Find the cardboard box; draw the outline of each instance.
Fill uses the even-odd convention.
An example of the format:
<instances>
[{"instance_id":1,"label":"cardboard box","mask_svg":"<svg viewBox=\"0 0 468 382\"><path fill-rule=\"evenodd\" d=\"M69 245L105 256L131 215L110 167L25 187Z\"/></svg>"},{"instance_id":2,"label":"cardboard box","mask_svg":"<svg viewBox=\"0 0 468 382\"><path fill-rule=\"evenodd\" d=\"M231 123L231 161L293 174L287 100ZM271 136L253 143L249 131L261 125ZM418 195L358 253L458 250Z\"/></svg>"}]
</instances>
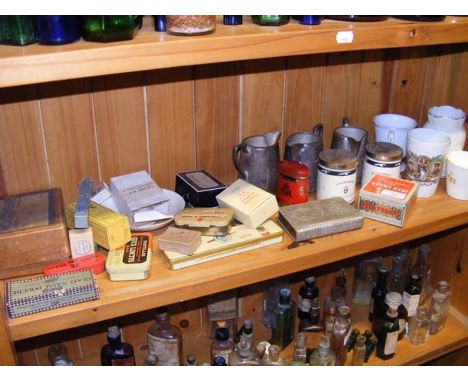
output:
<instances>
[{"instance_id":1,"label":"cardboard box","mask_svg":"<svg viewBox=\"0 0 468 382\"><path fill-rule=\"evenodd\" d=\"M70 249L68 241L68 235L63 214L62 194L60 189L55 188L50 190L13 195L0 198L0 279L41 273L44 266L70 259Z\"/></svg>"},{"instance_id":2,"label":"cardboard box","mask_svg":"<svg viewBox=\"0 0 468 382\"><path fill-rule=\"evenodd\" d=\"M418 184L407 180L385 176L384 175L374 174L367 183L361 189L359 193L358 208L361 214L365 217L400 227L404 226L412 209L416 199Z\"/></svg>"},{"instance_id":3,"label":"cardboard box","mask_svg":"<svg viewBox=\"0 0 468 382\"><path fill-rule=\"evenodd\" d=\"M279 208L275 195L269 193L243 180L238 179L225 190L215 197L220 207L228 207L234 209L234 218L251 228L256 228L276 213Z\"/></svg>"}]
</instances>

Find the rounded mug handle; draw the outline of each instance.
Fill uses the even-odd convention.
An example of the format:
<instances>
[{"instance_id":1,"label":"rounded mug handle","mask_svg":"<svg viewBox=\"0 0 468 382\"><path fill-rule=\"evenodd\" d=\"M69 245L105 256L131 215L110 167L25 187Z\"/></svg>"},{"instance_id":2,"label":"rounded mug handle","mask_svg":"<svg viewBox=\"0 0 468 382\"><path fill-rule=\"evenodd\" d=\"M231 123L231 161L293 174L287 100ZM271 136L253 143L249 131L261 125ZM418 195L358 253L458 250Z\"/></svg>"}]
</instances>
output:
<instances>
[{"instance_id":1,"label":"rounded mug handle","mask_svg":"<svg viewBox=\"0 0 468 382\"><path fill-rule=\"evenodd\" d=\"M242 142L241 144L237 144L233 147L232 154L232 160L235 167L239 174L245 177L245 176L244 172L240 169L238 158L239 154L239 152L243 149L244 145Z\"/></svg>"}]
</instances>

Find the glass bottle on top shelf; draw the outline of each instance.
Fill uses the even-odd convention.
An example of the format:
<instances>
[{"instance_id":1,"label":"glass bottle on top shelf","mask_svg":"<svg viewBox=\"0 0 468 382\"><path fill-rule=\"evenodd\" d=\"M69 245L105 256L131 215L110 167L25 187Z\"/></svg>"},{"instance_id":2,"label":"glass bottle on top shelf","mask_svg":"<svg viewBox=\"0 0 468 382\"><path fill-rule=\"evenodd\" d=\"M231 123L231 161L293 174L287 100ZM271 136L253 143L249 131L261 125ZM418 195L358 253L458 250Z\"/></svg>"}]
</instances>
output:
<instances>
[{"instance_id":1,"label":"glass bottle on top shelf","mask_svg":"<svg viewBox=\"0 0 468 382\"><path fill-rule=\"evenodd\" d=\"M352 294L352 300L355 304L362 305L370 305L372 289L375 287L377 276L377 267L384 265L381 256L371 256L373 257L366 258L358 262L355 267Z\"/></svg>"},{"instance_id":2,"label":"glass bottle on top shelf","mask_svg":"<svg viewBox=\"0 0 468 382\"><path fill-rule=\"evenodd\" d=\"M307 338L305 334L306 333L301 332L297 333L295 338L294 345L294 361L304 362L305 364L307 357L307 350L306 346Z\"/></svg>"},{"instance_id":3,"label":"glass bottle on top shelf","mask_svg":"<svg viewBox=\"0 0 468 382\"><path fill-rule=\"evenodd\" d=\"M404 338L408 317L408 313L406 309L402 303L402 295L396 292L388 292L385 297L385 303L387 307L390 307L398 312L398 318L399 328L398 341Z\"/></svg>"},{"instance_id":4,"label":"glass bottle on top shelf","mask_svg":"<svg viewBox=\"0 0 468 382\"><path fill-rule=\"evenodd\" d=\"M186 358L186 366L197 366L198 363L197 362L196 356L193 354L188 354Z\"/></svg>"},{"instance_id":5,"label":"glass bottle on top shelf","mask_svg":"<svg viewBox=\"0 0 468 382\"><path fill-rule=\"evenodd\" d=\"M237 345L237 351L234 351L229 354L229 366L256 366L260 364L259 359L255 355L255 354L251 352L251 345L244 336L241 336L239 341Z\"/></svg>"},{"instance_id":6,"label":"glass bottle on top shelf","mask_svg":"<svg viewBox=\"0 0 468 382\"><path fill-rule=\"evenodd\" d=\"M149 352L158 356L160 366L179 366L183 362L182 353L182 335L178 327L170 323L170 316L166 308L158 308L156 312L156 321L149 327L147 334L148 350Z\"/></svg>"},{"instance_id":7,"label":"glass bottle on top shelf","mask_svg":"<svg viewBox=\"0 0 468 382\"><path fill-rule=\"evenodd\" d=\"M309 363L310 366L335 366L335 356L330 347L330 340L328 336L322 335L316 349L312 353Z\"/></svg>"},{"instance_id":8,"label":"glass bottle on top shelf","mask_svg":"<svg viewBox=\"0 0 468 382\"><path fill-rule=\"evenodd\" d=\"M338 309L338 315L337 315L330 340L331 348L336 358L335 363L337 366L341 366L345 364L348 351L348 343L349 337L351 333L351 317L350 308L347 306L340 306Z\"/></svg>"},{"instance_id":9,"label":"glass bottle on top shelf","mask_svg":"<svg viewBox=\"0 0 468 382\"><path fill-rule=\"evenodd\" d=\"M404 290L403 295L402 303L407 310L409 318L414 316L416 312L417 307L419 306L421 290L421 285L419 276L416 274L412 274Z\"/></svg>"},{"instance_id":10,"label":"glass bottle on top shelf","mask_svg":"<svg viewBox=\"0 0 468 382\"><path fill-rule=\"evenodd\" d=\"M232 340L237 332L237 306L238 302L236 289L209 296L207 300L207 312L208 330L209 338L213 338L216 328L227 328Z\"/></svg>"},{"instance_id":11,"label":"glass bottle on top shelf","mask_svg":"<svg viewBox=\"0 0 468 382\"><path fill-rule=\"evenodd\" d=\"M211 355L212 359L218 356L223 357L228 364L229 358L230 354L234 351L234 347L235 347L234 343L230 338L229 330L226 328L217 328L215 331L215 337L211 344Z\"/></svg>"},{"instance_id":12,"label":"glass bottle on top shelf","mask_svg":"<svg viewBox=\"0 0 468 382\"><path fill-rule=\"evenodd\" d=\"M144 360L144 365L147 366L158 366L159 362L159 359L157 355L149 353L150 354L147 354Z\"/></svg>"},{"instance_id":13,"label":"glass bottle on top shelf","mask_svg":"<svg viewBox=\"0 0 468 382\"><path fill-rule=\"evenodd\" d=\"M32 16L24 16L2 15L0 18L0 44L4 44L13 45L23 46L31 44L37 42L34 33L33 20Z\"/></svg>"},{"instance_id":14,"label":"glass bottle on top shelf","mask_svg":"<svg viewBox=\"0 0 468 382\"><path fill-rule=\"evenodd\" d=\"M243 16L241 15L224 15L223 18L223 24L226 25L241 25L243 22Z\"/></svg>"},{"instance_id":15,"label":"glass bottle on top shelf","mask_svg":"<svg viewBox=\"0 0 468 382\"><path fill-rule=\"evenodd\" d=\"M419 345L427 342L428 337L429 333L429 327L430 323L427 312L427 307L419 306L413 319L412 324L409 328L409 332L408 334L409 340L412 345Z\"/></svg>"},{"instance_id":16,"label":"glass bottle on top shelf","mask_svg":"<svg viewBox=\"0 0 468 382\"><path fill-rule=\"evenodd\" d=\"M107 339L108 343L101 348L101 366L135 366L135 360L133 347L129 344L122 341L121 333L118 326L112 326L108 328Z\"/></svg>"},{"instance_id":17,"label":"glass bottle on top shelf","mask_svg":"<svg viewBox=\"0 0 468 382\"><path fill-rule=\"evenodd\" d=\"M295 323L295 317L296 313L295 302L291 298L291 292L289 288L284 288L279 291L279 301L273 311L274 317L274 323L272 329L272 344L278 345L282 350L294 339Z\"/></svg>"},{"instance_id":18,"label":"glass bottle on top shelf","mask_svg":"<svg viewBox=\"0 0 468 382\"><path fill-rule=\"evenodd\" d=\"M313 299L318 297L319 293L319 289L316 285L316 281L314 277L310 276L305 279L304 284L300 287L298 296L297 305L297 315L298 319L303 320L309 320L309 312L311 308L311 304Z\"/></svg>"},{"instance_id":19,"label":"glass bottle on top shelf","mask_svg":"<svg viewBox=\"0 0 468 382\"><path fill-rule=\"evenodd\" d=\"M353 349L352 364L354 366L362 366L364 363L365 356L366 350L366 337L363 335L358 335L355 342Z\"/></svg>"},{"instance_id":20,"label":"glass bottle on top shelf","mask_svg":"<svg viewBox=\"0 0 468 382\"><path fill-rule=\"evenodd\" d=\"M228 365L224 357L220 356L217 356L213 358L213 361L212 366L228 366Z\"/></svg>"},{"instance_id":21,"label":"glass bottle on top shelf","mask_svg":"<svg viewBox=\"0 0 468 382\"><path fill-rule=\"evenodd\" d=\"M48 359L51 365L54 366L74 366L73 362L69 359L67 347L62 343L58 343L53 345L48 348Z\"/></svg>"},{"instance_id":22,"label":"glass bottle on top shelf","mask_svg":"<svg viewBox=\"0 0 468 382\"><path fill-rule=\"evenodd\" d=\"M216 16L210 15L166 15L166 27L167 33L178 35L201 35L211 33L215 31L216 27Z\"/></svg>"},{"instance_id":23,"label":"glass bottle on top shelf","mask_svg":"<svg viewBox=\"0 0 468 382\"><path fill-rule=\"evenodd\" d=\"M252 22L259 25L266 26L278 26L283 25L289 23L290 19L290 15L252 15Z\"/></svg>"},{"instance_id":24,"label":"glass bottle on top shelf","mask_svg":"<svg viewBox=\"0 0 468 382\"><path fill-rule=\"evenodd\" d=\"M284 288L289 288L289 282L284 278L280 278L273 281L263 292L263 324L268 328L272 328L274 322L274 318L273 311L279 300L279 291Z\"/></svg>"},{"instance_id":25,"label":"glass bottle on top shelf","mask_svg":"<svg viewBox=\"0 0 468 382\"><path fill-rule=\"evenodd\" d=\"M81 38L81 33L80 20L79 16L33 16L35 34L37 40L40 44L51 45L55 45L71 43L77 41Z\"/></svg>"},{"instance_id":26,"label":"glass bottle on top shelf","mask_svg":"<svg viewBox=\"0 0 468 382\"><path fill-rule=\"evenodd\" d=\"M320 320L321 315L320 314L320 304L318 298L314 298L311 302L311 306L309 312L309 317L300 321L299 326L299 332L320 332L324 330L324 326L322 324Z\"/></svg>"},{"instance_id":27,"label":"glass bottle on top shelf","mask_svg":"<svg viewBox=\"0 0 468 382\"><path fill-rule=\"evenodd\" d=\"M448 316L451 299L450 284L446 281L440 281L437 285L437 287L433 293L432 293L430 306L429 311L429 318L430 322L429 327L429 334L433 335L438 333L444 328L447 317Z\"/></svg>"},{"instance_id":28,"label":"glass bottle on top shelf","mask_svg":"<svg viewBox=\"0 0 468 382\"><path fill-rule=\"evenodd\" d=\"M133 39L136 35L138 31L139 18L137 16L127 15L86 15L81 16L82 24L82 32L84 40L98 42L111 42L129 40Z\"/></svg>"},{"instance_id":29,"label":"glass bottle on top shelf","mask_svg":"<svg viewBox=\"0 0 468 382\"><path fill-rule=\"evenodd\" d=\"M376 285L373 289L371 295L371 300L370 302L368 320L373 323L375 317L379 318L383 318L386 308L384 303L386 291L386 282L388 274L388 269L382 266L377 268L377 280Z\"/></svg>"},{"instance_id":30,"label":"glass bottle on top shelf","mask_svg":"<svg viewBox=\"0 0 468 382\"><path fill-rule=\"evenodd\" d=\"M162 32L166 31L166 16L164 15L155 15L153 16L154 24L154 28L156 32Z\"/></svg>"},{"instance_id":31,"label":"glass bottle on top shelf","mask_svg":"<svg viewBox=\"0 0 468 382\"><path fill-rule=\"evenodd\" d=\"M377 348L376 353L379 358L386 360L393 358L395 353L399 330L398 318L398 314L396 310L390 307L387 310L383 323L382 327L377 336Z\"/></svg>"},{"instance_id":32,"label":"glass bottle on top shelf","mask_svg":"<svg viewBox=\"0 0 468 382\"><path fill-rule=\"evenodd\" d=\"M287 365L287 361L282 357L280 355L281 350L279 346L277 345L272 345L268 347L268 352L265 353L261 361L261 365L266 366L283 366Z\"/></svg>"}]
</instances>

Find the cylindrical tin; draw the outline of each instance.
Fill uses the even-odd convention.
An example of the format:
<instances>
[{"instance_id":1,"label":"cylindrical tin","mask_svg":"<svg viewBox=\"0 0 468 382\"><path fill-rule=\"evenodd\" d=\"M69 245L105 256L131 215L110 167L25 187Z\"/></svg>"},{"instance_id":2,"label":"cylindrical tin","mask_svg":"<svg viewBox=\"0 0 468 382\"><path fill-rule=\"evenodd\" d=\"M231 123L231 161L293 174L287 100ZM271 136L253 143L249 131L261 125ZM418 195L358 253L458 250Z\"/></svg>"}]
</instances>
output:
<instances>
[{"instance_id":1,"label":"cylindrical tin","mask_svg":"<svg viewBox=\"0 0 468 382\"><path fill-rule=\"evenodd\" d=\"M365 185L374 174L378 174L396 178L400 178L400 166L403 155L403 151L401 147L395 144L384 142L376 142L375 144L366 144L365 157L362 179L362 185Z\"/></svg>"},{"instance_id":2,"label":"cylindrical tin","mask_svg":"<svg viewBox=\"0 0 468 382\"><path fill-rule=\"evenodd\" d=\"M357 166L357 156L348 151L340 149L330 149L322 151L319 155L318 173L317 182L317 200L328 199L334 197L341 197L349 203L354 203Z\"/></svg>"},{"instance_id":3,"label":"cylindrical tin","mask_svg":"<svg viewBox=\"0 0 468 382\"><path fill-rule=\"evenodd\" d=\"M309 170L307 166L297 161L286 161L280 161L278 171L277 196L278 200L287 204L298 204L308 202L308 197L309 183L308 178L309 174Z\"/></svg>"}]
</instances>

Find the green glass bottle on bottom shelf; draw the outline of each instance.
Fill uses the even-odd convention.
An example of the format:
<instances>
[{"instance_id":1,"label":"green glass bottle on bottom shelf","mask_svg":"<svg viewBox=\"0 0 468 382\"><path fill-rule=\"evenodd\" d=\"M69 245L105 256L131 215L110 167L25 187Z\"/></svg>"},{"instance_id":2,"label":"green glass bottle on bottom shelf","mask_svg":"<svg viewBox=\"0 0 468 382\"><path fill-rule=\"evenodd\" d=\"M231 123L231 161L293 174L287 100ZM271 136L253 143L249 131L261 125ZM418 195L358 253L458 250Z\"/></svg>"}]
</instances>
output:
<instances>
[{"instance_id":1,"label":"green glass bottle on bottom shelf","mask_svg":"<svg viewBox=\"0 0 468 382\"><path fill-rule=\"evenodd\" d=\"M278 26L283 25L289 23L290 19L290 16L280 15L252 15L252 19L253 23L264 26Z\"/></svg>"},{"instance_id":2,"label":"green glass bottle on bottom shelf","mask_svg":"<svg viewBox=\"0 0 468 382\"><path fill-rule=\"evenodd\" d=\"M279 300L273 311L274 320L272 330L272 344L278 345L282 350L290 343L291 343L294 337L295 323L295 317L296 313L295 302L291 300L291 291L287 288L282 288L279 292Z\"/></svg>"},{"instance_id":3,"label":"green glass bottle on bottom shelf","mask_svg":"<svg viewBox=\"0 0 468 382\"><path fill-rule=\"evenodd\" d=\"M0 16L0 44L17 45L22 46L34 43L36 42L33 25L32 16Z\"/></svg>"},{"instance_id":4,"label":"green glass bottle on bottom shelf","mask_svg":"<svg viewBox=\"0 0 468 382\"><path fill-rule=\"evenodd\" d=\"M88 16L82 16L82 28L83 38L88 41L101 42L112 42L117 41L130 40L134 38L138 30L139 20L137 16L125 15L111 15L103 16L92 15Z\"/></svg>"}]
</instances>

